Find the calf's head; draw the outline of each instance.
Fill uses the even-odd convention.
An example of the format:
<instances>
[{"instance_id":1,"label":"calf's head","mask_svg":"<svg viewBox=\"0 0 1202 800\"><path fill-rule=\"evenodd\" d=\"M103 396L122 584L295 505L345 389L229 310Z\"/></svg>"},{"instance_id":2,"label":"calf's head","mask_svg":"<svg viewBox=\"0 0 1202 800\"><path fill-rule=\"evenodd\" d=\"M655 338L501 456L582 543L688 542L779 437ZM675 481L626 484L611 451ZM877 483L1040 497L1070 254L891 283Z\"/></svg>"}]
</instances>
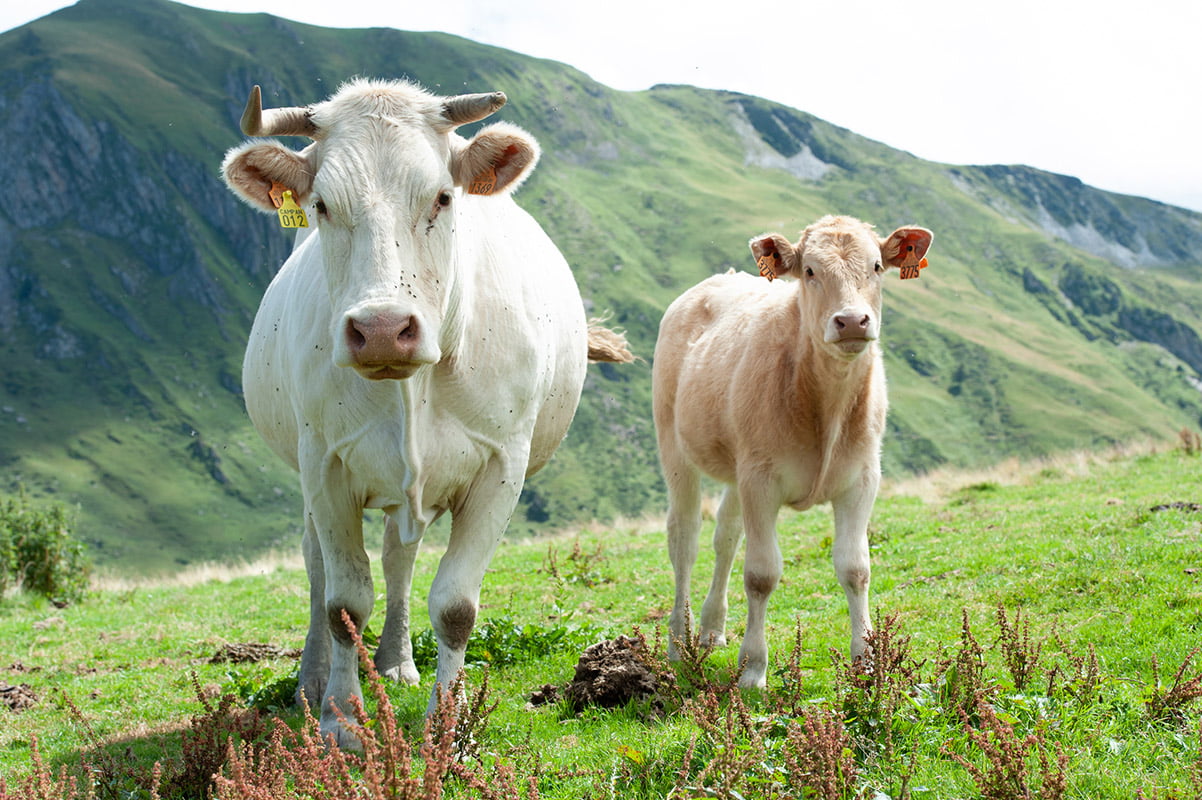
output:
<instances>
[{"instance_id":1,"label":"calf's head","mask_svg":"<svg viewBox=\"0 0 1202 800\"><path fill-rule=\"evenodd\" d=\"M808 336L815 346L840 358L851 360L863 353L880 335L882 278L888 269L919 261L929 248L934 236L928 229L917 227L901 227L884 240L877 237L871 225L850 217L827 216L806 228L795 245L779 234L764 234L750 240L750 248L763 273L769 277L789 276L797 279L803 336Z\"/></svg>"},{"instance_id":2,"label":"calf's head","mask_svg":"<svg viewBox=\"0 0 1202 800\"><path fill-rule=\"evenodd\" d=\"M506 103L502 92L439 98L409 83L357 80L341 88L332 98L311 107L262 110L260 87L253 87L240 124L247 136L304 136L314 141L298 153L275 141L250 141L227 152L222 171L230 190L254 207L274 214L283 189L311 212L310 223L317 226L331 308L330 333L334 362L373 380L408 378L423 366L436 363L452 350L462 333L460 302L465 289L458 264L457 207L476 200L464 194L495 195L511 192L529 173L540 155L536 141L521 129L503 122L487 126L468 141L454 132L457 126L485 118Z\"/></svg>"}]
</instances>

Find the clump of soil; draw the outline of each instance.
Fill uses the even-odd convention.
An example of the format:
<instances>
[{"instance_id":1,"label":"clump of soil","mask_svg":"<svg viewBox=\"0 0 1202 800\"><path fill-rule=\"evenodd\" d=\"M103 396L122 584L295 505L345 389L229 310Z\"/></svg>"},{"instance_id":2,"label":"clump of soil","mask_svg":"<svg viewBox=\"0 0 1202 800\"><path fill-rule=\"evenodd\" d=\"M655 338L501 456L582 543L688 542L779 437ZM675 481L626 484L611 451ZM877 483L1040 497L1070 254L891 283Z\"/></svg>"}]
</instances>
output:
<instances>
[{"instance_id":1,"label":"clump of soil","mask_svg":"<svg viewBox=\"0 0 1202 800\"><path fill-rule=\"evenodd\" d=\"M585 650L576 666L574 679L563 691L563 697L570 708L578 708L593 705L609 708L624 706L633 700L655 697L659 689L659 679L649 660L646 642L642 638L620 636L615 639L594 644Z\"/></svg>"},{"instance_id":2,"label":"clump of soil","mask_svg":"<svg viewBox=\"0 0 1202 800\"><path fill-rule=\"evenodd\" d=\"M294 649L290 650L269 644L259 643L233 643L224 645L209 659L209 663L252 663L275 658L298 658L302 651Z\"/></svg>"},{"instance_id":3,"label":"clump of soil","mask_svg":"<svg viewBox=\"0 0 1202 800\"><path fill-rule=\"evenodd\" d=\"M39 699L28 684L23 684L16 686L11 686L0 680L0 704L14 712L19 712L35 706Z\"/></svg>"},{"instance_id":4,"label":"clump of soil","mask_svg":"<svg viewBox=\"0 0 1202 800\"><path fill-rule=\"evenodd\" d=\"M1169 503L1161 504L1151 507L1151 512L1158 512L1170 510L1177 510L1194 513L1202 511L1202 504L1194 502L1176 501Z\"/></svg>"}]
</instances>

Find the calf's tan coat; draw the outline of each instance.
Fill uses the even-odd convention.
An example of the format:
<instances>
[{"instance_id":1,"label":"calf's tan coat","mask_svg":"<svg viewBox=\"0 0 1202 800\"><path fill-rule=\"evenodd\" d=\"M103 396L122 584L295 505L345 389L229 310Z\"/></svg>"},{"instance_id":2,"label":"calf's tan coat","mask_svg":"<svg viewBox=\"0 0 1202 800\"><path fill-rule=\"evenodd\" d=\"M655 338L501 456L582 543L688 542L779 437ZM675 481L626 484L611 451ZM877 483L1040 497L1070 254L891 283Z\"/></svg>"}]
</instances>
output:
<instances>
[{"instance_id":1,"label":"calf's tan coat","mask_svg":"<svg viewBox=\"0 0 1202 800\"><path fill-rule=\"evenodd\" d=\"M699 632L704 644L724 645L728 582L737 546L746 531L744 582L748 605L746 632L740 651L743 686L764 686L767 664L765 621L767 602L783 571L774 525L781 505L801 509L830 501L835 521L833 564L849 605L852 658L865 656L870 572L866 526L880 481L880 448L887 408L885 377L879 346L882 280L887 269L917 262L928 250L933 235L924 228L905 227L880 240L869 225L853 218L827 216L808 227L794 245L778 234L764 234L749 242L754 256L778 275L797 279L776 281L734 272L713 276L684 293L667 310L661 324L653 368L654 413L662 465L669 493L668 538L676 585L670 632L677 640L685 634L691 573L698 551L702 473L726 484L714 535L716 569L702 609Z\"/></svg>"}]
</instances>

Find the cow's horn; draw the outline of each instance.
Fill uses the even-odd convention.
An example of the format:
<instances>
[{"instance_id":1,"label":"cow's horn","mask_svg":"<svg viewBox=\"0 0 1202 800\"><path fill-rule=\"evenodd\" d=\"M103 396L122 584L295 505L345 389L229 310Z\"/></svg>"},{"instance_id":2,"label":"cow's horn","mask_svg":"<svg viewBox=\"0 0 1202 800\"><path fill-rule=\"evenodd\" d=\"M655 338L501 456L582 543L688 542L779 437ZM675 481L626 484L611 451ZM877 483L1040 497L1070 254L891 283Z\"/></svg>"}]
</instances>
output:
<instances>
[{"instance_id":1,"label":"cow's horn","mask_svg":"<svg viewBox=\"0 0 1202 800\"><path fill-rule=\"evenodd\" d=\"M259 137L291 135L312 137L316 130L307 108L293 107L263 110L262 106L260 85L253 85L240 122L241 129L246 135Z\"/></svg>"},{"instance_id":2,"label":"cow's horn","mask_svg":"<svg viewBox=\"0 0 1202 800\"><path fill-rule=\"evenodd\" d=\"M467 94L444 98L442 116L455 125L465 124L483 119L501 108L507 101L506 95L502 92Z\"/></svg>"}]
</instances>

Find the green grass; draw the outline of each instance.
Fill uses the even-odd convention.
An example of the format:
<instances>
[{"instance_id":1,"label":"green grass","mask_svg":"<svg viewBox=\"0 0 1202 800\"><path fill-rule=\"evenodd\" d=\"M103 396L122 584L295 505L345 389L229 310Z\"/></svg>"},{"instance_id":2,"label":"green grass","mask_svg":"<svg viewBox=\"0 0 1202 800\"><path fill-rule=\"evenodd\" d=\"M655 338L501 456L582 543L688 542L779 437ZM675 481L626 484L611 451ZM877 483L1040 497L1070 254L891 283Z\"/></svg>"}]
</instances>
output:
<instances>
[{"instance_id":1,"label":"green grass","mask_svg":"<svg viewBox=\"0 0 1202 800\"><path fill-rule=\"evenodd\" d=\"M993 686L993 707L1022 734L1037 730L1066 755L1069 798L1197 797L1190 768L1199 758L1199 703L1187 705L1181 721L1153 722L1145 711L1157 661L1162 688L1202 640L1202 516L1182 510L1150 511L1157 504L1198 501L1202 458L1164 447L1160 453L1109 456L1084 467L1066 462L1012 477L966 478L943 496L925 499L899 486L878 501L870 530L874 571L872 603L878 615L896 615L925 683L962 649L962 613L983 650L985 685ZM141 767L178 757L181 727L202 710L189 677L243 696L286 687L296 665L289 658L244 665L213 665L206 660L224 643L265 642L288 648L301 646L306 626L305 578L297 567L271 567L229 580L212 579L193 585L163 583L95 590L83 602L60 609L28 596L9 597L0 608L0 681L31 686L41 701L24 713L0 712L0 774L21 777L31 769L30 739L36 735L43 758L54 767L75 765L91 744L67 706L74 704L110 752L126 752ZM635 708L569 714L559 705L526 708L526 697L543 683L566 685L585 641L641 630L651 639L662 634L672 590L663 532L653 526L592 531L570 538L505 541L486 577L474 658L503 647L507 663L489 670L490 698L498 704L482 737L481 752L523 771L537 752L542 797L593 797L612 776L623 776L627 797L663 797L671 788L698 727L685 712L649 719ZM790 700L799 707L829 704L837 691L831 650L847 651L846 605L831 570L829 509L782 514L778 528L787 571L770 604L771 690L746 696L753 713L765 715L788 677L802 677ZM896 796L905 774L912 798L971 797L975 784L952 752L984 765L956 716L929 699L929 688L893 718L894 754L887 759L858 739L860 787ZM1031 641L1042 645L1037 673L1020 693L999 649L998 605L1029 624ZM1082 699L1048 688L1047 670L1058 666L1061 677L1093 647L1100 667L1097 691ZM730 645L706 663L716 684L729 678L744 620L741 581L732 581ZM420 725L429 687L389 689L397 714L412 731ZM415 590L415 631L427 628L421 606L439 554L436 546L421 555ZM796 671L786 669L797 625L802 635ZM1195 658L1183 677L1202 674L1202 660ZM697 575L704 576L711 558L704 547ZM481 681L480 665L469 669L469 683Z\"/></svg>"}]
</instances>

